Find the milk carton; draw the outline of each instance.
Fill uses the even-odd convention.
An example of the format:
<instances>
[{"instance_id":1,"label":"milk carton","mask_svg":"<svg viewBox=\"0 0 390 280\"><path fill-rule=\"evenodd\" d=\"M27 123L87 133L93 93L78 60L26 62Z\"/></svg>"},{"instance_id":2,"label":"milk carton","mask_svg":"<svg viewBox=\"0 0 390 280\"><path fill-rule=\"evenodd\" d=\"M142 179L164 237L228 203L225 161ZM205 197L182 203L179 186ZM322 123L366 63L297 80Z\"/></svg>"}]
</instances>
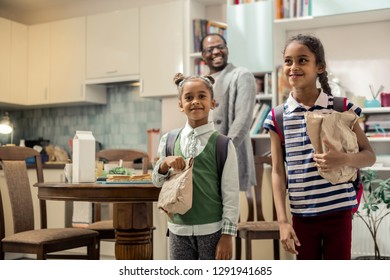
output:
<instances>
[{"instance_id":1,"label":"milk carton","mask_svg":"<svg viewBox=\"0 0 390 280\"><path fill-rule=\"evenodd\" d=\"M96 182L95 169L95 155L96 151L95 146L95 139L91 131L77 131L73 139L73 153L72 157L73 169L72 176L73 182L77 183Z\"/></svg>"}]
</instances>

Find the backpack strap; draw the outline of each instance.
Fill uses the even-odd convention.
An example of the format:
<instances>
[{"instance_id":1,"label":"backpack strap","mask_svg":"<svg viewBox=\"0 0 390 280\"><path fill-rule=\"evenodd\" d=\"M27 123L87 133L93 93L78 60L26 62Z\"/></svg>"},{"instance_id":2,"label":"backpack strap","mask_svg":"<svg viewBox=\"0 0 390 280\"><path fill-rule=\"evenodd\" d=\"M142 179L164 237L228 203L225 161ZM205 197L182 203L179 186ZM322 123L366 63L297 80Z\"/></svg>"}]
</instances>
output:
<instances>
[{"instance_id":1,"label":"backpack strap","mask_svg":"<svg viewBox=\"0 0 390 280\"><path fill-rule=\"evenodd\" d=\"M339 112L343 112L348 110L347 107L347 98L343 97L334 97L333 102L333 109Z\"/></svg>"},{"instance_id":2,"label":"backpack strap","mask_svg":"<svg viewBox=\"0 0 390 280\"><path fill-rule=\"evenodd\" d=\"M216 158L217 164L218 176L221 182L222 175L228 152L228 145L230 138L224 135L220 134L219 134L216 141Z\"/></svg>"},{"instance_id":3,"label":"backpack strap","mask_svg":"<svg viewBox=\"0 0 390 280\"><path fill-rule=\"evenodd\" d=\"M177 139L181 131L181 128L177 128L179 129L175 129L168 132L168 134L166 146L166 156L169 156L174 155L174 146Z\"/></svg>"},{"instance_id":4,"label":"backpack strap","mask_svg":"<svg viewBox=\"0 0 390 280\"><path fill-rule=\"evenodd\" d=\"M281 140L283 146L284 144L284 135L283 118L284 108L284 104L279 104L279 105L273 108L272 111L272 115L274 124L277 132Z\"/></svg>"},{"instance_id":5,"label":"backpack strap","mask_svg":"<svg viewBox=\"0 0 390 280\"><path fill-rule=\"evenodd\" d=\"M218 175L218 176L221 181L224 165L226 161L228 152L228 145L230 138L224 135L220 134L217 136L216 143L216 156ZM174 155L174 149L175 143L181 131L181 128L177 129L175 129L169 132L168 133L167 141L166 146L166 156L169 156Z\"/></svg>"}]
</instances>

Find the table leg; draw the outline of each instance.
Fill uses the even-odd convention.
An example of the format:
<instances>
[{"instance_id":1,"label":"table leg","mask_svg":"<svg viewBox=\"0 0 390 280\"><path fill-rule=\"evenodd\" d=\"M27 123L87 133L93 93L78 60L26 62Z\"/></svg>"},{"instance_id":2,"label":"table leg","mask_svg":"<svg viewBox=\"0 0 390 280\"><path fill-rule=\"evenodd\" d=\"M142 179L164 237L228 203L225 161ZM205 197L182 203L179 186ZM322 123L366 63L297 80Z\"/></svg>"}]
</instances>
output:
<instances>
[{"instance_id":1,"label":"table leg","mask_svg":"<svg viewBox=\"0 0 390 280\"><path fill-rule=\"evenodd\" d=\"M152 241L153 227L153 203L114 203L114 227L116 230L116 234L115 255L117 260L132 259L151 259L153 247Z\"/></svg>"}]
</instances>

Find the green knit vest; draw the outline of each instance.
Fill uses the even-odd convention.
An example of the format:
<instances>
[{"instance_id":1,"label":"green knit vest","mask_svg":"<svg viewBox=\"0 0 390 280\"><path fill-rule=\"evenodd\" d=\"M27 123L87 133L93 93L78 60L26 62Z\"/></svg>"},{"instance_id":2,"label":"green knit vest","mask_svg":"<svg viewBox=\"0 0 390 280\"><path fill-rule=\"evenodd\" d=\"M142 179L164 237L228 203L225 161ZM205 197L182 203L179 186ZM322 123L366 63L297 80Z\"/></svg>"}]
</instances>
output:
<instances>
[{"instance_id":1,"label":"green knit vest","mask_svg":"<svg viewBox=\"0 0 390 280\"><path fill-rule=\"evenodd\" d=\"M214 132L210 137L208 142L203 151L199 155L194 158L193 171L193 201L192 208L183 215L177 214L174 215L171 221L176 224L191 225L204 224L217 222L222 219L222 200L218 175L216 159L216 143L218 132ZM175 143L174 154L179 156L183 156L180 146L179 136Z\"/></svg>"}]
</instances>

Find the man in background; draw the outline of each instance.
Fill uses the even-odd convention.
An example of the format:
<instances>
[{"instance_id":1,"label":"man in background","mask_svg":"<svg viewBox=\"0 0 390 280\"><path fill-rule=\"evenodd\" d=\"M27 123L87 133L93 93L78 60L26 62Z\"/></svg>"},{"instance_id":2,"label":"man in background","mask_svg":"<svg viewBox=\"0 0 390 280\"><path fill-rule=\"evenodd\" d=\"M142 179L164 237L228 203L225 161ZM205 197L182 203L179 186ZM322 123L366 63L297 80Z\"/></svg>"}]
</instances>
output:
<instances>
[{"instance_id":1,"label":"man in background","mask_svg":"<svg viewBox=\"0 0 390 280\"><path fill-rule=\"evenodd\" d=\"M228 62L228 50L226 40L219 34L213 33L207 35L202 38L200 48L203 58L210 70L209 74L215 79L214 90L214 95L216 102L216 108L211 112L209 120L214 121L216 130L232 139L234 145L236 149L239 169L239 174L240 190L245 191L252 186L256 185L256 181L253 150L250 137L250 128L252 120L253 109L256 101L256 83L253 74L243 67L237 67Z\"/></svg>"}]
</instances>

